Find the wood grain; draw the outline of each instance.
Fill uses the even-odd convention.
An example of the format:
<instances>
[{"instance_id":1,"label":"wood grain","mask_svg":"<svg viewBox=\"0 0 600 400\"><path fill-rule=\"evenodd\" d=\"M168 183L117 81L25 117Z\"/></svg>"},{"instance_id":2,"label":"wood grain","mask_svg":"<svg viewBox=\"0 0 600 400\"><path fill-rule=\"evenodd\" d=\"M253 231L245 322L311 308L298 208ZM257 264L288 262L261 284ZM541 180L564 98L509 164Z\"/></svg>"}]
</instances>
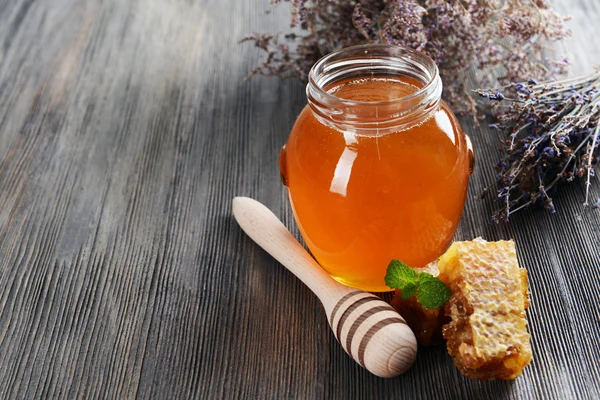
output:
<instances>
[{"instance_id":1,"label":"wood grain","mask_svg":"<svg viewBox=\"0 0 600 400\"><path fill-rule=\"evenodd\" d=\"M225 0L182 1L0 0L0 399L29 398L304 398L543 399L598 398L600 394L600 212L581 208L585 186L576 184L556 195L557 214L536 210L516 216L509 225L488 225L491 203L472 198L495 178L491 166L498 159L496 134L463 118L463 126L473 139L479 164L470 183L470 194L457 238L515 239L521 264L529 269L532 295L529 317L535 361L516 382L476 382L462 378L443 348L420 349L416 364L403 376L387 381L373 376L354 363L337 343L315 296L242 233L230 216L230 201L236 195L252 196L270 207L297 236L285 191L279 181L277 154L305 101L304 88L297 82L260 78L241 83L260 57L253 48L237 43L246 32L286 30L287 10L283 4L267 15L268 3ZM600 63L597 0L555 0L558 10L572 15L573 36L564 46L574 61L574 72L587 72ZM594 181L592 198L600 197L600 184Z\"/></svg>"}]
</instances>

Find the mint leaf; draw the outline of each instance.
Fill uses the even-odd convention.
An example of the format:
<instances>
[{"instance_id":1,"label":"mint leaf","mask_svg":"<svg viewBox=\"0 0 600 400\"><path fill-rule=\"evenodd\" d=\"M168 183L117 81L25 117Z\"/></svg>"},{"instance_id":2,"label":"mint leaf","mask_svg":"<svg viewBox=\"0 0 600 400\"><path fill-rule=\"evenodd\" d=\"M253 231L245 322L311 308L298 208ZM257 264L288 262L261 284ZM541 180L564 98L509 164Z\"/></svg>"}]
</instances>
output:
<instances>
[{"instance_id":1,"label":"mint leaf","mask_svg":"<svg viewBox=\"0 0 600 400\"><path fill-rule=\"evenodd\" d=\"M407 300L411 297L414 296L417 291L418 287L417 283L416 285L411 283L406 286L405 287L402 291L401 296L403 300Z\"/></svg>"},{"instance_id":2,"label":"mint leaf","mask_svg":"<svg viewBox=\"0 0 600 400\"><path fill-rule=\"evenodd\" d=\"M419 280L419 284L422 284L430 280L437 280L439 279L430 274L426 272L420 272L418 280Z\"/></svg>"},{"instance_id":3,"label":"mint leaf","mask_svg":"<svg viewBox=\"0 0 600 400\"><path fill-rule=\"evenodd\" d=\"M392 260L389 264L387 270L385 278L385 282L388 287L402 290L410 284L417 285L418 283L418 272L411 268L409 266L398 260Z\"/></svg>"},{"instance_id":4,"label":"mint leaf","mask_svg":"<svg viewBox=\"0 0 600 400\"><path fill-rule=\"evenodd\" d=\"M443 306L447 302L451 295L450 291L444 283L435 277L434 279L428 279L424 282L420 283L417 298L424 308L438 308Z\"/></svg>"},{"instance_id":5,"label":"mint leaf","mask_svg":"<svg viewBox=\"0 0 600 400\"><path fill-rule=\"evenodd\" d=\"M398 260L392 260L389 264L386 272L385 281L386 285L393 289L398 289L402 291L401 296L404 301L416 295L417 299L424 308L437 308L441 307L447 302L451 295L450 290L441 280L426 272L419 272Z\"/></svg>"}]
</instances>

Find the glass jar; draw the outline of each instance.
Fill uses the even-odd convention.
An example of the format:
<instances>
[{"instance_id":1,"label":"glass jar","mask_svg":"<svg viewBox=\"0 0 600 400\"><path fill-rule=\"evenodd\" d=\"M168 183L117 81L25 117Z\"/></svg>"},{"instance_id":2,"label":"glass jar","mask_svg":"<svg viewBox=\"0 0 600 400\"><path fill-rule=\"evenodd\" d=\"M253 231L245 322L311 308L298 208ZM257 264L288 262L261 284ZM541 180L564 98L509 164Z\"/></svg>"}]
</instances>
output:
<instances>
[{"instance_id":1,"label":"glass jar","mask_svg":"<svg viewBox=\"0 0 600 400\"><path fill-rule=\"evenodd\" d=\"M306 244L320 265L340 283L370 291L389 291L383 280L391 259L398 259L413 267L422 267L438 258L448 247L457 228L465 203L468 180L473 164L473 154L468 137L463 133L453 113L441 99L442 85L436 64L428 57L412 49L387 45L364 45L342 49L319 60L310 71L307 89L308 104L299 115L289 137L280 154L281 181L287 186L295 218Z\"/></svg>"}]
</instances>

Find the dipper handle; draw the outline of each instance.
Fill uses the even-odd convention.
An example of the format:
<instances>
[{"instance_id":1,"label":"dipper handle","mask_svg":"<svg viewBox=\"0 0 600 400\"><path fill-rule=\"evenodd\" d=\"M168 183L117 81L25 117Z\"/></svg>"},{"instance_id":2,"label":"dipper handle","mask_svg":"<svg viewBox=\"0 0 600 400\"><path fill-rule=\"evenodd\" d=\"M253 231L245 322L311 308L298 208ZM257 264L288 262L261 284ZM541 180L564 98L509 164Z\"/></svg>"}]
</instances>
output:
<instances>
[{"instance_id":1,"label":"dipper handle","mask_svg":"<svg viewBox=\"0 0 600 400\"><path fill-rule=\"evenodd\" d=\"M393 377L405 372L412 364L416 358L417 344L415 336L402 317L389 305L372 294L340 284L324 271L270 210L257 201L246 197L234 197L233 202L233 215L243 230L260 246L295 275L317 295L324 307L330 326L339 342L348 354L362 366L379 377Z\"/></svg>"}]
</instances>

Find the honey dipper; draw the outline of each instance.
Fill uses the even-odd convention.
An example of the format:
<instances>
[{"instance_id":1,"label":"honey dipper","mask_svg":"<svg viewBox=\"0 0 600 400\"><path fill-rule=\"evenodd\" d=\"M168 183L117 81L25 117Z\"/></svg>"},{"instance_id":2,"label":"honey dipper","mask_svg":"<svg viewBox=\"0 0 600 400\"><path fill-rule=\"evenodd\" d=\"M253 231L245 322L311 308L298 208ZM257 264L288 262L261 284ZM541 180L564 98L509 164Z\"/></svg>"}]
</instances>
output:
<instances>
[{"instance_id":1,"label":"honey dipper","mask_svg":"<svg viewBox=\"0 0 600 400\"><path fill-rule=\"evenodd\" d=\"M271 211L258 201L245 197L234 197L233 202L233 215L241 227L254 241L295 275L315 293L323 305L331 328L345 351L359 364L375 375L382 377L393 377L403 373L410 367L416 358L417 344L415 336L402 317L389 305L372 294L342 285L325 272Z\"/></svg>"}]
</instances>

